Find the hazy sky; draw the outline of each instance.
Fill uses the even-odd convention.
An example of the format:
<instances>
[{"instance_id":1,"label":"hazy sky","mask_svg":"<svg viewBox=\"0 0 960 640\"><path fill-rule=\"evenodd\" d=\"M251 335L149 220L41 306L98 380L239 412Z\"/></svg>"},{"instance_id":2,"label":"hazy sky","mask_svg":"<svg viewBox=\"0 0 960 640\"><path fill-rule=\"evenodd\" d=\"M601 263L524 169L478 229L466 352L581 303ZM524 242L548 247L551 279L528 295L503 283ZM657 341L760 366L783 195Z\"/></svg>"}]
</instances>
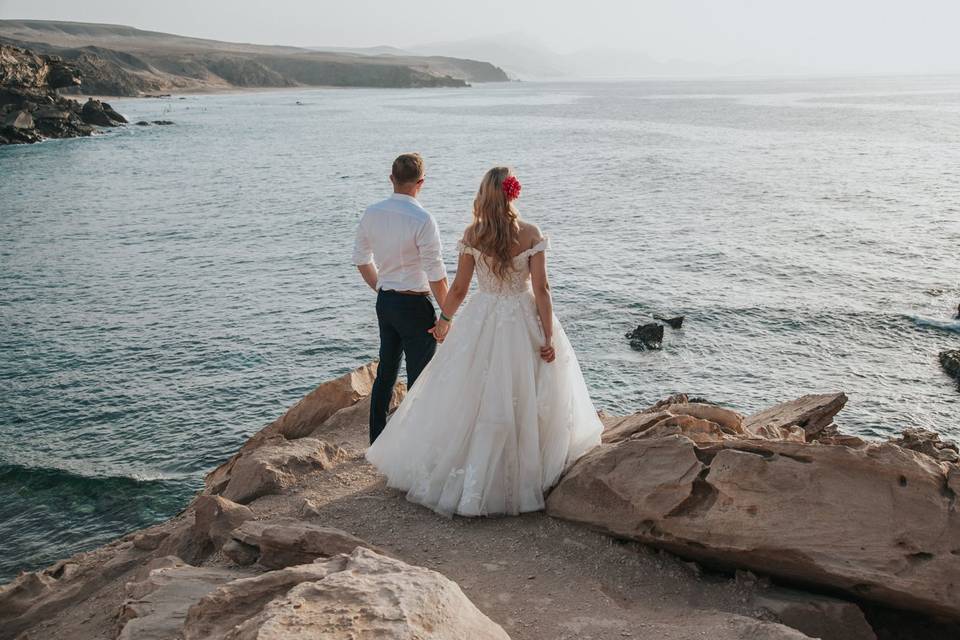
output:
<instances>
[{"instance_id":1,"label":"hazy sky","mask_svg":"<svg viewBox=\"0 0 960 640\"><path fill-rule=\"evenodd\" d=\"M384 44L404 46L518 32L561 53L601 47L643 51L660 60L673 58L724 64L748 59L826 70L868 69L878 71L960 70L960 2L951 0L528 0L463 2L458 0L314 0L161 0L154 2L95 0L0 0L0 18L33 18L118 23L146 29L233 41L312 46L368 46Z\"/></svg>"}]
</instances>

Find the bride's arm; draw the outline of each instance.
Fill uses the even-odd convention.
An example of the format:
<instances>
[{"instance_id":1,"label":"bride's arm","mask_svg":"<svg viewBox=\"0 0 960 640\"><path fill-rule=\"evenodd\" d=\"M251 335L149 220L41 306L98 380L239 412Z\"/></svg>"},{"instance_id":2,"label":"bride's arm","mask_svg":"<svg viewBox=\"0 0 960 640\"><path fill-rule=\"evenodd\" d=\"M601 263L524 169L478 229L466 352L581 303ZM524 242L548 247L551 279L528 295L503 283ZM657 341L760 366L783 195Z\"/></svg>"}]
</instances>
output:
<instances>
[{"instance_id":1,"label":"bride's arm","mask_svg":"<svg viewBox=\"0 0 960 640\"><path fill-rule=\"evenodd\" d=\"M475 266L475 258L470 254L466 252L460 254L456 275L453 283L448 290L445 301L441 306L441 317L431 331L436 339L442 342L449 330L451 321L468 293Z\"/></svg>"},{"instance_id":2,"label":"bride's arm","mask_svg":"<svg viewBox=\"0 0 960 640\"><path fill-rule=\"evenodd\" d=\"M541 347L541 356L545 362L552 362L555 358L555 351L552 343L553 335L553 322L552 299L546 266L546 252L541 251L530 257L530 268L532 284L538 313L544 335L544 343Z\"/></svg>"}]
</instances>

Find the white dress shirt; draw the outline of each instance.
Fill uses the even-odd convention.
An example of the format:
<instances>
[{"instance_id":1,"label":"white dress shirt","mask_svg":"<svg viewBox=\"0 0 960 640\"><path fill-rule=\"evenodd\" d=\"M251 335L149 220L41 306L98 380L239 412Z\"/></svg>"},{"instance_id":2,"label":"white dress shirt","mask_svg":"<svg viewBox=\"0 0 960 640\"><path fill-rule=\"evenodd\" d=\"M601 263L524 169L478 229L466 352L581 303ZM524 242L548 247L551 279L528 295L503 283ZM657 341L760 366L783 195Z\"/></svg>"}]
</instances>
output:
<instances>
[{"instance_id":1,"label":"white dress shirt","mask_svg":"<svg viewBox=\"0 0 960 640\"><path fill-rule=\"evenodd\" d=\"M374 262L378 270L378 289L429 292L429 282L443 280L446 276L446 269L442 258L439 232L435 219L412 196L395 193L387 199L370 206L363 215L358 226L353 257L354 264L358 266Z\"/></svg>"}]
</instances>

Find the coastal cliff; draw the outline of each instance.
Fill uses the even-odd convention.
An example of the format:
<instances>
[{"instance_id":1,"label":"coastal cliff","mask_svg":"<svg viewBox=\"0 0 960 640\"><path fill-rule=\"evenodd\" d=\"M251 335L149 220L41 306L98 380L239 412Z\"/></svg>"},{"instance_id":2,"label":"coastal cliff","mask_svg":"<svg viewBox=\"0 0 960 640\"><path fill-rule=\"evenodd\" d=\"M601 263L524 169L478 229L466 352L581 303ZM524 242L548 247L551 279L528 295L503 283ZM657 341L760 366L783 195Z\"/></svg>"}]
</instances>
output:
<instances>
[{"instance_id":1,"label":"coastal cliff","mask_svg":"<svg viewBox=\"0 0 960 640\"><path fill-rule=\"evenodd\" d=\"M473 82L501 82L509 79L503 70L487 62L438 56L368 55L280 46L268 46L223 42L141 30L126 26L34 20L0 20L0 41L48 55L56 55L73 65L84 77L83 92L88 95L136 96L145 94L242 88L316 86L404 88L439 87L464 87Z\"/></svg>"},{"instance_id":2,"label":"coastal cliff","mask_svg":"<svg viewBox=\"0 0 960 640\"><path fill-rule=\"evenodd\" d=\"M957 448L929 432L910 430L894 441L870 442L842 433L833 420L847 400L843 393L806 396L749 416L679 395L629 416L604 416L604 442L574 465L550 494L547 512L512 518L444 519L390 491L363 457L369 394L376 369L370 364L320 386L250 439L230 459L209 473L202 492L175 518L0 586L0 638L355 638L360 637L542 639L572 638L869 639L957 637L960 619L957 495L960 479ZM401 401L405 389L398 385L393 403Z\"/></svg>"},{"instance_id":3,"label":"coastal cliff","mask_svg":"<svg viewBox=\"0 0 960 640\"><path fill-rule=\"evenodd\" d=\"M112 127L128 121L106 103L90 99L84 104L60 95L59 90L81 86L82 75L76 67L57 56L41 55L21 48L0 44L0 145L37 142L45 138L64 138L91 135L97 127Z\"/></svg>"}]
</instances>

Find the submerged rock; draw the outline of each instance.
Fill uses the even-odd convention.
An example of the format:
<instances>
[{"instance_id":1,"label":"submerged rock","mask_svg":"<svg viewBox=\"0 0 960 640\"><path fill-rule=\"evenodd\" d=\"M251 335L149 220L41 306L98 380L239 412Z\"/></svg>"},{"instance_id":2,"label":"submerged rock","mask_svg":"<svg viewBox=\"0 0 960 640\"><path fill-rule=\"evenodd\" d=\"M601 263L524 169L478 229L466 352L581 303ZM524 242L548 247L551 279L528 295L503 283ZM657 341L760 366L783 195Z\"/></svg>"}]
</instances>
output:
<instances>
[{"instance_id":1,"label":"submerged rock","mask_svg":"<svg viewBox=\"0 0 960 640\"><path fill-rule=\"evenodd\" d=\"M829 420L845 396L834 394L815 401L811 395L745 419L743 434L677 404L661 407L656 415L635 414L609 426L602 445L580 459L549 494L546 511L553 516L584 523L615 536L647 543L707 564L730 568L744 568L899 608L960 619L960 522L955 501L960 488L960 468L891 443L822 444L803 440Z\"/></svg>"},{"instance_id":2,"label":"submerged rock","mask_svg":"<svg viewBox=\"0 0 960 640\"><path fill-rule=\"evenodd\" d=\"M631 347L638 350L656 350L661 348L664 335L664 326L657 323L648 323L640 326L624 335L629 339Z\"/></svg>"},{"instance_id":3,"label":"submerged rock","mask_svg":"<svg viewBox=\"0 0 960 640\"><path fill-rule=\"evenodd\" d=\"M684 316L679 316L667 318L659 316L654 316L654 319L663 322L667 325L674 329L681 329L685 318Z\"/></svg>"},{"instance_id":4,"label":"submerged rock","mask_svg":"<svg viewBox=\"0 0 960 640\"><path fill-rule=\"evenodd\" d=\"M939 358L941 364L944 370L950 375L960 381L960 350L948 350L940 353Z\"/></svg>"}]
</instances>

